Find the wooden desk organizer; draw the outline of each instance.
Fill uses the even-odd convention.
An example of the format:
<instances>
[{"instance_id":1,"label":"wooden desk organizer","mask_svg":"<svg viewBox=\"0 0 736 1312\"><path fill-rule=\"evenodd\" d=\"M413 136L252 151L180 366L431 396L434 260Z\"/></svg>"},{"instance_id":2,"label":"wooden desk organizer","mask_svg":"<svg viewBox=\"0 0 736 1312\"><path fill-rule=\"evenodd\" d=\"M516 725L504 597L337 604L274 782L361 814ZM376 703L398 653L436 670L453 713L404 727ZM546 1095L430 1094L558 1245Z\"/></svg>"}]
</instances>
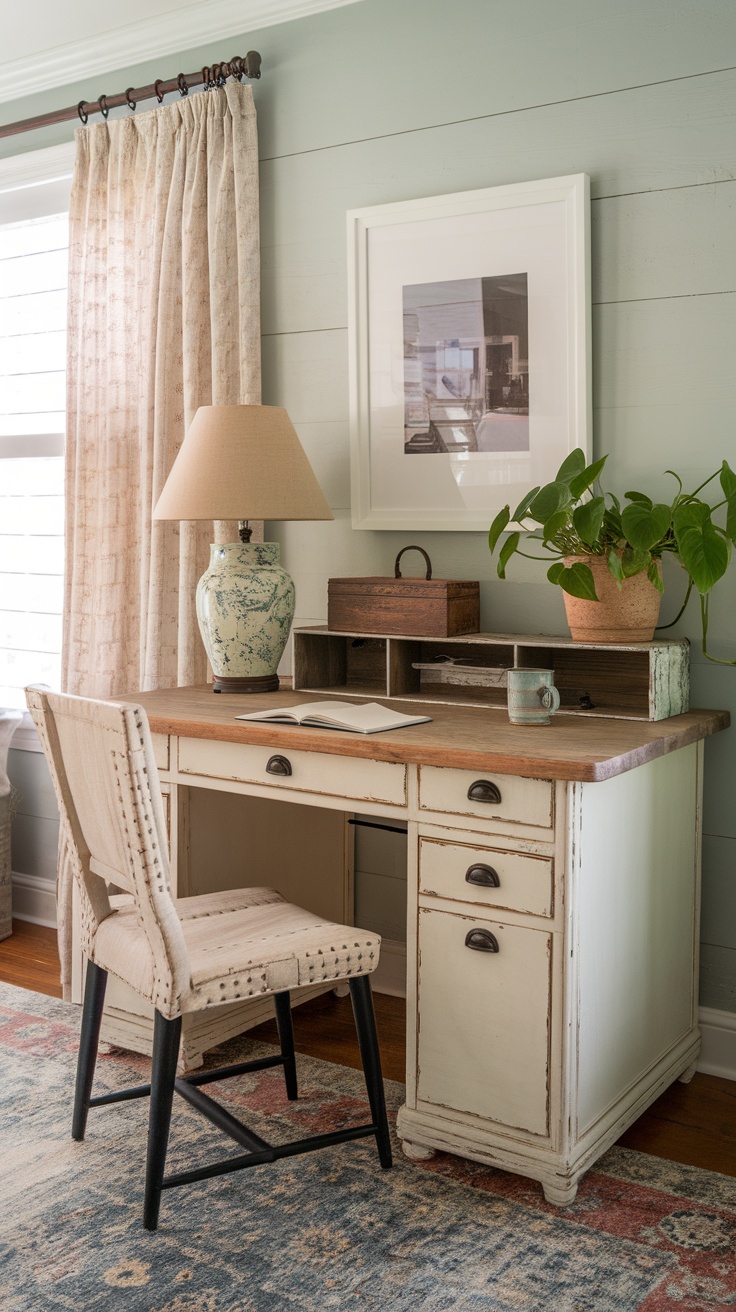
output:
<instances>
[{"instance_id":1,"label":"wooden desk organizer","mask_svg":"<svg viewBox=\"0 0 736 1312\"><path fill-rule=\"evenodd\" d=\"M459 637L439 638L335 632L325 626L294 630L294 690L325 694L376 697L417 702L496 707L506 707L505 670L513 667L554 669L563 713L637 720L660 720L689 710L689 645L686 639L625 645L579 643L562 637L478 633ZM452 666L447 657L464 664ZM488 684L481 682L487 669Z\"/></svg>"}]
</instances>

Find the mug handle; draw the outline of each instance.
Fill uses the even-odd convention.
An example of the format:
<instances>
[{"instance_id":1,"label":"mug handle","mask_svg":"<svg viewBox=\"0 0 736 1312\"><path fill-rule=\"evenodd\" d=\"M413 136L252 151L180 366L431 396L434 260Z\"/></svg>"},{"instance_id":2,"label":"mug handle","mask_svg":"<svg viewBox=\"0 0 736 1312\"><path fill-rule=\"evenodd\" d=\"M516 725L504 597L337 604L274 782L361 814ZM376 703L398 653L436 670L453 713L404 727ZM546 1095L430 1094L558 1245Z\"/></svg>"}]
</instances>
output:
<instances>
[{"instance_id":1,"label":"mug handle","mask_svg":"<svg viewBox=\"0 0 736 1312\"><path fill-rule=\"evenodd\" d=\"M555 685L540 688L538 693L540 701L545 710L553 714L560 708L560 694Z\"/></svg>"}]
</instances>

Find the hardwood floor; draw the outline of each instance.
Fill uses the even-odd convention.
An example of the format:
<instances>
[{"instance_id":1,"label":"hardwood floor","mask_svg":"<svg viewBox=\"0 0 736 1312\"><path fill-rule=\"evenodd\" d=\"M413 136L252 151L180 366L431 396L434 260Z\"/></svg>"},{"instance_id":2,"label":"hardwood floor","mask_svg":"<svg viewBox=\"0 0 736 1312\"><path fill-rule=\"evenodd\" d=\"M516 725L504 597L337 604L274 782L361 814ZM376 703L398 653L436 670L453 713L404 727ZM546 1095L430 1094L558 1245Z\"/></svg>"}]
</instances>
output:
<instances>
[{"instance_id":1,"label":"hardwood floor","mask_svg":"<svg viewBox=\"0 0 736 1312\"><path fill-rule=\"evenodd\" d=\"M673 1084L630 1128L619 1141L624 1146L665 1158L736 1177L736 1082L697 1073L689 1085ZM294 1012L295 1043L298 1052L359 1069L360 1065L349 997L340 998L328 993L298 1008ZM55 931L14 920L12 935L0 943L0 981L59 997L61 993ZM385 1077L401 1081L404 1073L404 1036L405 1004L402 1000L377 993L375 1003ZM275 1022L269 1022L252 1031L254 1037L276 1042Z\"/></svg>"},{"instance_id":2,"label":"hardwood floor","mask_svg":"<svg viewBox=\"0 0 736 1312\"><path fill-rule=\"evenodd\" d=\"M0 981L56 997L62 996L60 980L56 931L19 920L12 920L13 932L9 937L0 942Z\"/></svg>"}]
</instances>

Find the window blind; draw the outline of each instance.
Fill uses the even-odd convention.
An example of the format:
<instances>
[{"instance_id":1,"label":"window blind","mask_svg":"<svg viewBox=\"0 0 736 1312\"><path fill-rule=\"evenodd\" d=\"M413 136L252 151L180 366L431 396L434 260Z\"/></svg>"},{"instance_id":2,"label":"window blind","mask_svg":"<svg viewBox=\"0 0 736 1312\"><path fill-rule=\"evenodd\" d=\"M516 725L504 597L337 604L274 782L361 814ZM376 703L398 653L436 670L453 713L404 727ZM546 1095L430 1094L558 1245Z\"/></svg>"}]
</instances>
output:
<instances>
[{"instance_id":1,"label":"window blind","mask_svg":"<svg viewBox=\"0 0 736 1312\"><path fill-rule=\"evenodd\" d=\"M68 253L67 214L59 214L0 226L0 707L25 706L23 687L38 680L59 687L64 556L63 513L67 257Z\"/></svg>"}]
</instances>

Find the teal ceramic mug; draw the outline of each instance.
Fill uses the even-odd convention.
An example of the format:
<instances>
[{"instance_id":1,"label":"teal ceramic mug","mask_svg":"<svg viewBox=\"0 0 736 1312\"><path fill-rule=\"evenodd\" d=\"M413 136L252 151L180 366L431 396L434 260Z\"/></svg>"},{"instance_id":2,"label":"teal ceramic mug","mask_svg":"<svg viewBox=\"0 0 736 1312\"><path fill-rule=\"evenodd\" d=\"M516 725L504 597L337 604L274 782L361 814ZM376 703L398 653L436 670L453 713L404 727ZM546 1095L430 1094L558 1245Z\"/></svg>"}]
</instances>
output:
<instances>
[{"instance_id":1,"label":"teal ceramic mug","mask_svg":"<svg viewBox=\"0 0 736 1312\"><path fill-rule=\"evenodd\" d=\"M545 725L550 723L551 717L560 707L560 695L554 684L554 670L513 668L508 670L507 680L508 692L508 712L510 721L515 724L526 725Z\"/></svg>"}]
</instances>

